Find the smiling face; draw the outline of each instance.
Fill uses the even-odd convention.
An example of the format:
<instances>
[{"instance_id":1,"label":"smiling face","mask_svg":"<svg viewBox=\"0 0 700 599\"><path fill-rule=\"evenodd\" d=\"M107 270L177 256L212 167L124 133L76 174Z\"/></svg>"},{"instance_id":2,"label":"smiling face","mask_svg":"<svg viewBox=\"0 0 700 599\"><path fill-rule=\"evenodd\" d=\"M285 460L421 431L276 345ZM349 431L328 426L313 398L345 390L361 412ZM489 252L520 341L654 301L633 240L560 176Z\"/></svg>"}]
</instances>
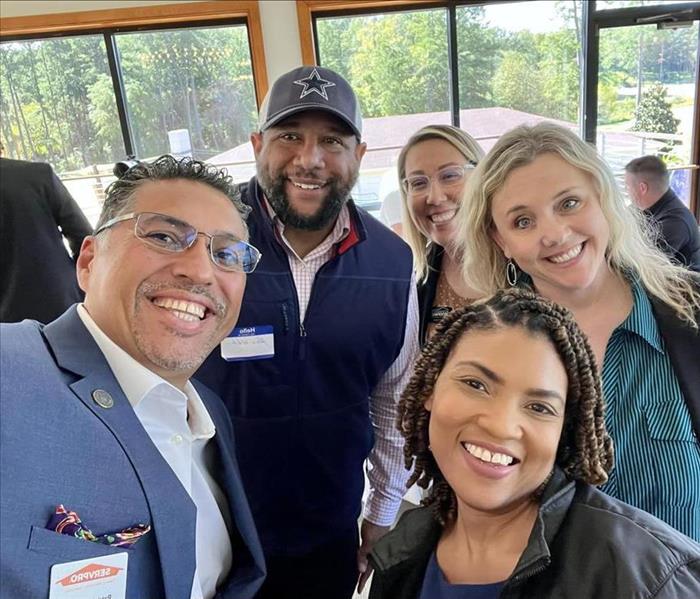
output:
<instances>
[{"instance_id":1,"label":"smiling face","mask_svg":"<svg viewBox=\"0 0 700 599\"><path fill-rule=\"evenodd\" d=\"M85 307L101 330L138 362L178 387L182 387L211 351L231 330L237 319L246 282L246 274L221 270L211 262L206 238L200 235L192 247L181 253L166 253L146 245L134 235L134 220L127 220L116 225L95 237L86 237L78 261L78 276L81 288L86 292ZM248 237L238 210L223 193L203 183L183 179L145 182L135 191L131 211L161 213L184 221L205 233L230 233L242 240Z\"/></svg>"},{"instance_id":2,"label":"smiling face","mask_svg":"<svg viewBox=\"0 0 700 599\"><path fill-rule=\"evenodd\" d=\"M544 296L564 301L567 294L585 291L602 282L609 273L606 261L606 252L610 236L609 227L601 208L598 194L589 175L568 163L556 154L547 153L539 156L528 165L514 169L493 197L491 209L493 224L492 236L507 258L512 258L522 270L531 276L538 291Z\"/></svg>"},{"instance_id":3,"label":"smiling face","mask_svg":"<svg viewBox=\"0 0 700 599\"><path fill-rule=\"evenodd\" d=\"M551 342L543 336L533 335L519 326L467 332L455 345L437 380L431 397L424 406L430 411L429 436L432 453L444 477L455 493L459 508L491 513L506 513L531 500L532 496L552 470L563 425L567 387L566 371Z\"/></svg>"},{"instance_id":4,"label":"smiling face","mask_svg":"<svg viewBox=\"0 0 700 599\"><path fill-rule=\"evenodd\" d=\"M254 133L251 138L256 158L258 178L268 200L279 218L287 225L298 229L319 230L333 223L343 205L349 198L359 172L360 163L367 146L358 142L352 132L337 118L323 111L308 111L292 116L262 133Z\"/></svg>"},{"instance_id":5,"label":"smiling face","mask_svg":"<svg viewBox=\"0 0 700 599\"><path fill-rule=\"evenodd\" d=\"M421 233L440 246L447 247L452 244L456 231L456 216L464 185L469 175L469 170L462 179L453 185L440 185L436 177L441 170L453 166L463 167L468 161L456 147L443 139L430 139L420 142L411 147L406 154L405 171L407 178L418 175L424 175L431 178L429 189L423 194L407 194L408 210L412 220Z\"/></svg>"}]
</instances>

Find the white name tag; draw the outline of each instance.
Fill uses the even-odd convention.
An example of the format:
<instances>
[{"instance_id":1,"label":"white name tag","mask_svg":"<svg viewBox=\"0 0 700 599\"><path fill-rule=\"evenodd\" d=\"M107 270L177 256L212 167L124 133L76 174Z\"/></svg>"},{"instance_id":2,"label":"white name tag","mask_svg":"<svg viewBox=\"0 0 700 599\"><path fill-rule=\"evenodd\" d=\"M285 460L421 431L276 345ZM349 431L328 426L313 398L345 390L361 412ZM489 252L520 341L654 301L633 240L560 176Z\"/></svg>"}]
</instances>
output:
<instances>
[{"instance_id":1,"label":"white name tag","mask_svg":"<svg viewBox=\"0 0 700 599\"><path fill-rule=\"evenodd\" d=\"M53 565L51 569L50 590L49 599L125 599L126 595L127 568L128 554L124 552L117 554Z\"/></svg>"},{"instance_id":2,"label":"white name tag","mask_svg":"<svg viewBox=\"0 0 700 599\"><path fill-rule=\"evenodd\" d=\"M235 328L229 337L225 338L221 343L221 356L228 361L237 361L270 358L274 356L274 340L273 327L270 325Z\"/></svg>"}]
</instances>

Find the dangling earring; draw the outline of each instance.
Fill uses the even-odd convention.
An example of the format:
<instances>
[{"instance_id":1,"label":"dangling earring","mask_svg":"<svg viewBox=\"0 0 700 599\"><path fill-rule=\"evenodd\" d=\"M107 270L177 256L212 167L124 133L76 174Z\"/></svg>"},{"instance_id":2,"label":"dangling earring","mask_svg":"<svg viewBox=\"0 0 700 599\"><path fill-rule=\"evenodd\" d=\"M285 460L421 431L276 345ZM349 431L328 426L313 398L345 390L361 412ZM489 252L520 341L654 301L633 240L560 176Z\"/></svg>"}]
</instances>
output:
<instances>
[{"instance_id":1,"label":"dangling earring","mask_svg":"<svg viewBox=\"0 0 700 599\"><path fill-rule=\"evenodd\" d=\"M511 287L517 286L518 276L517 268L511 257L509 258L506 264L505 272L506 276L506 280Z\"/></svg>"}]
</instances>

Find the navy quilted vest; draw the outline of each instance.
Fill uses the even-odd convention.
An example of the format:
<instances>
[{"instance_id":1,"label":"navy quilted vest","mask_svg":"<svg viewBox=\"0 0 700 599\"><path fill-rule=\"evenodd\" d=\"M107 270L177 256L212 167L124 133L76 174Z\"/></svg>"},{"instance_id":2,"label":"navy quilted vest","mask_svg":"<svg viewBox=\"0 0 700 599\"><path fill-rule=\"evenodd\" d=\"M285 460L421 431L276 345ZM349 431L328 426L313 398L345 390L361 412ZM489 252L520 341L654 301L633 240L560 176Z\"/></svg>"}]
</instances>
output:
<instances>
[{"instance_id":1,"label":"navy quilted vest","mask_svg":"<svg viewBox=\"0 0 700 599\"><path fill-rule=\"evenodd\" d=\"M340 245L337 253L316 275L304 322L300 324L297 295L287 256L275 236L271 221L260 201L260 190L255 179L242 187L244 201L254 208L248 221L251 242L262 252L262 260L248 281L237 327L273 325L275 358L226 363L216 349L195 376L222 396L234 422L238 462L261 540L266 554L300 554L328 541L353 526L359 516L363 484L362 466L373 444L368 399L378 381L395 360L403 344L412 265L409 247L369 214L349 203L354 230Z\"/></svg>"}]
</instances>

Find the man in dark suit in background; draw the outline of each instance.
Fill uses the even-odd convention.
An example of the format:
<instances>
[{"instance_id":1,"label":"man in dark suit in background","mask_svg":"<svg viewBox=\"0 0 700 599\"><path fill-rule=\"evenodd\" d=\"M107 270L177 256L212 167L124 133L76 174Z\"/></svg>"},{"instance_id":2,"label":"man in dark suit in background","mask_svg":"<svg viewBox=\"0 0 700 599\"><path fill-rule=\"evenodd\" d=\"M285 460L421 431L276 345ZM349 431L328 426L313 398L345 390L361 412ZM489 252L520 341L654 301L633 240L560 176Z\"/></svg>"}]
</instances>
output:
<instances>
[{"instance_id":1,"label":"man in dark suit in background","mask_svg":"<svg viewBox=\"0 0 700 599\"><path fill-rule=\"evenodd\" d=\"M23 161L3 158L0 151L0 322L16 322L28 318L45 323L52 321L73 304L82 300L82 294L77 283L75 261L84 238L93 232L90 224L76 202L48 164ZM73 256L69 256L63 242L63 236L68 240Z\"/></svg>"},{"instance_id":2,"label":"man in dark suit in background","mask_svg":"<svg viewBox=\"0 0 700 599\"><path fill-rule=\"evenodd\" d=\"M669 186L669 176L665 163L657 156L647 155L630 161L625 168L625 182L630 197L644 213L645 217L659 228L658 246L677 262L696 272L700 272L700 234L696 220L692 214Z\"/></svg>"}]
</instances>

